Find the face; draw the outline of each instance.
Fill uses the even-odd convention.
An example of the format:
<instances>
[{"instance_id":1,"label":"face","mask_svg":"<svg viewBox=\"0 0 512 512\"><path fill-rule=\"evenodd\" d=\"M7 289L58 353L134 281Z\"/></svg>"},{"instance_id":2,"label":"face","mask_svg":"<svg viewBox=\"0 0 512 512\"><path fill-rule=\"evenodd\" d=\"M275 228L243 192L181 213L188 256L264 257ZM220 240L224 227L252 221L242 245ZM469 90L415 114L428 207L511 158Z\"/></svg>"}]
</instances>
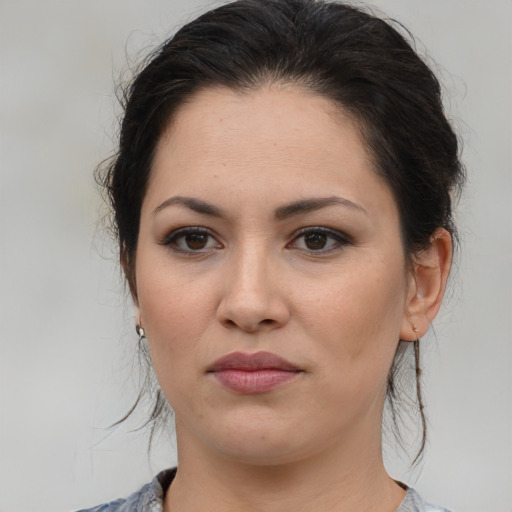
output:
<instances>
[{"instance_id":1,"label":"face","mask_svg":"<svg viewBox=\"0 0 512 512\"><path fill-rule=\"evenodd\" d=\"M221 88L202 91L178 111L159 143L142 209L136 261L137 319L145 329L157 377L175 412L179 447L193 446L206 452L262 464L294 461L339 446L379 445L381 416L388 374L402 330L411 328L406 312L410 284L401 241L398 212L391 191L375 172L354 123L327 99L298 89L270 87L243 93Z\"/></svg>"}]
</instances>

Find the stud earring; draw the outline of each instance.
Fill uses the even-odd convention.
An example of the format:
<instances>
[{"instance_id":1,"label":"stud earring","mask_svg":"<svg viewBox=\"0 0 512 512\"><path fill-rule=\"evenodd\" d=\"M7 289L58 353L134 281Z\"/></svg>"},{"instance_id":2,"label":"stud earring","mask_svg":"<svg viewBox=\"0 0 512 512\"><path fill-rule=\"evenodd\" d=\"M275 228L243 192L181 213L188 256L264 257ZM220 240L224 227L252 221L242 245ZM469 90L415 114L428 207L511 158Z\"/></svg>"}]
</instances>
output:
<instances>
[{"instance_id":1,"label":"stud earring","mask_svg":"<svg viewBox=\"0 0 512 512\"><path fill-rule=\"evenodd\" d=\"M413 325L412 324L412 329L415 334L416 334L416 338L418 339L417 332L418 334L418 329Z\"/></svg>"},{"instance_id":2,"label":"stud earring","mask_svg":"<svg viewBox=\"0 0 512 512\"><path fill-rule=\"evenodd\" d=\"M142 340L146 339L145 330L138 324L136 324L136 331L139 337L139 342L142 342Z\"/></svg>"}]
</instances>

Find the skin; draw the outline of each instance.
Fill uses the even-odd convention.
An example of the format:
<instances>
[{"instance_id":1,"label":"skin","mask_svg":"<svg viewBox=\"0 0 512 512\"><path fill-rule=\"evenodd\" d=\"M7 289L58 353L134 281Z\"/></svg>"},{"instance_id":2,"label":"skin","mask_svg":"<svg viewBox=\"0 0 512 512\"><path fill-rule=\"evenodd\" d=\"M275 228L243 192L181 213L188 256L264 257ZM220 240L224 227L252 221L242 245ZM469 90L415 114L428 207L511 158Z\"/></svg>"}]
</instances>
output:
<instances>
[{"instance_id":1,"label":"skin","mask_svg":"<svg viewBox=\"0 0 512 512\"><path fill-rule=\"evenodd\" d=\"M399 339L412 340L426 332L439 307L451 261L451 240L442 228L433 233L431 247L414 258L414 265L407 265L401 241L398 211L390 189L375 172L361 137L350 118L327 99L301 89L274 85L243 93L217 87L201 91L176 113L157 146L149 186L142 207L135 273L136 320L144 327L158 380L175 413L180 471L165 498L165 511L313 510L332 511L395 511L406 492L389 478L382 464L380 432L387 377ZM250 353L267 350L295 364L302 372L282 386L267 393L243 395L223 387L207 370L218 358L235 351ZM312 209L284 208L299 201L330 197L330 202ZM192 226L201 230L190 235L186 230Z\"/></svg>"}]
</instances>

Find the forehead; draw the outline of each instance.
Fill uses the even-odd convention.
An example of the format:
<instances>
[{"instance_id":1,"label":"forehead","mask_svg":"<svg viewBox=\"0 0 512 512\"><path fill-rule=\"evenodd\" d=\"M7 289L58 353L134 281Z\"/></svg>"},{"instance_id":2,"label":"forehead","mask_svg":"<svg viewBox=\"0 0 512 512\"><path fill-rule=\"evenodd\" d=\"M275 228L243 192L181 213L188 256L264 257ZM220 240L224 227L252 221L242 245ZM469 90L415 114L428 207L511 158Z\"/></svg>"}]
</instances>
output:
<instances>
[{"instance_id":1,"label":"forehead","mask_svg":"<svg viewBox=\"0 0 512 512\"><path fill-rule=\"evenodd\" d=\"M256 142L259 137L262 143L272 140L276 146L280 143L291 144L307 140L311 143L301 149L317 147L321 144L327 146L338 139L341 131L363 149L365 148L354 121L340 106L324 96L302 88L276 84L264 86L254 90L235 90L222 87L216 87L201 89L193 95L176 110L159 142L170 145L176 136L193 138L203 144L214 143L222 138L224 144L234 137L242 134L247 137L247 142Z\"/></svg>"},{"instance_id":2,"label":"forehead","mask_svg":"<svg viewBox=\"0 0 512 512\"><path fill-rule=\"evenodd\" d=\"M356 124L338 105L321 95L297 88L278 86L267 86L256 90L235 91L222 87L205 89L197 93L175 113L157 145L148 192L153 194L176 193L196 195L227 187L249 188L245 193L280 188L285 195L291 185L295 195L327 194L331 188L339 188L346 196L370 193L382 193L389 195L388 187L374 170L374 165Z\"/></svg>"}]
</instances>

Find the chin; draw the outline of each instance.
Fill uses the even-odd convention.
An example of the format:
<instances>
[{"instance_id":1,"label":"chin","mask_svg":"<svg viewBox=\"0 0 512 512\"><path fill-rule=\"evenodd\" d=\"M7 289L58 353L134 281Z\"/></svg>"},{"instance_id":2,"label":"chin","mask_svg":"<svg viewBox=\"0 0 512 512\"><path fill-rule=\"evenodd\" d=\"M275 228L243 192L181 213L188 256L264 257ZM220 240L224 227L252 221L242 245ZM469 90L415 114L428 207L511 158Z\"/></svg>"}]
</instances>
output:
<instances>
[{"instance_id":1,"label":"chin","mask_svg":"<svg viewBox=\"0 0 512 512\"><path fill-rule=\"evenodd\" d=\"M217 450L221 451L224 456L241 464L263 467L274 466L281 466L287 464L292 463L307 457L308 451L302 447L283 439L282 442L270 442L266 439L246 439L238 443L228 442L216 446Z\"/></svg>"},{"instance_id":2,"label":"chin","mask_svg":"<svg viewBox=\"0 0 512 512\"><path fill-rule=\"evenodd\" d=\"M209 431L211 435L209 443L215 450L230 458L242 463L258 466L271 466L285 464L305 458L314 451L314 447L318 447L318 436L304 428L303 422L293 421L283 421L283 415L279 419L266 417L259 415L245 416L244 421L234 418L225 418L221 425L211 423Z\"/></svg>"}]
</instances>

